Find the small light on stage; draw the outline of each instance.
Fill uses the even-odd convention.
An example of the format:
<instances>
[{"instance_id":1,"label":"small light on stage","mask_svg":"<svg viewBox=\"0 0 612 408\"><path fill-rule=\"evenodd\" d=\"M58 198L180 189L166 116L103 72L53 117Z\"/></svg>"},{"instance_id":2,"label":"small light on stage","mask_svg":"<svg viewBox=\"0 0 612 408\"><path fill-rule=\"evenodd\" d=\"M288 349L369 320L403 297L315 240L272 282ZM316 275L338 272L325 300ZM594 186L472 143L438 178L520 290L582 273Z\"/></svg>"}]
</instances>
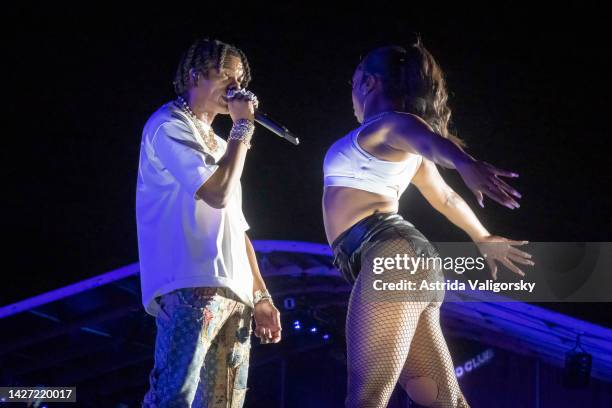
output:
<instances>
[{"instance_id":1,"label":"small light on stage","mask_svg":"<svg viewBox=\"0 0 612 408\"><path fill-rule=\"evenodd\" d=\"M329 334L325 334L322 336L324 340L328 340L330 338Z\"/></svg>"},{"instance_id":2,"label":"small light on stage","mask_svg":"<svg viewBox=\"0 0 612 408\"><path fill-rule=\"evenodd\" d=\"M317 328L316 327L312 327L310 330L310 332L315 333L317 332Z\"/></svg>"},{"instance_id":3,"label":"small light on stage","mask_svg":"<svg viewBox=\"0 0 612 408\"><path fill-rule=\"evenodd\" d=\"M297 330L301 329L301 325L299 320L295 320L297 321L294 321L293 326L295 330Z\"/></svg>"}]
</instances>

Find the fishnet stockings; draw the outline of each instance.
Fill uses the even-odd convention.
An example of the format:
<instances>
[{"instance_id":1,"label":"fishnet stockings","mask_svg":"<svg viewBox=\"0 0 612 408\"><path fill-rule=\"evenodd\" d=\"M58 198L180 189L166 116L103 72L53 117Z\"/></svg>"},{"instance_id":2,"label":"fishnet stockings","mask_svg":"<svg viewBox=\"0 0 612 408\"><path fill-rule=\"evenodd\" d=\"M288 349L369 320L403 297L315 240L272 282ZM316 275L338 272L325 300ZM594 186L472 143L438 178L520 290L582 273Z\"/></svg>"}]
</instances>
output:
<instances>
[{"instance_id":1,"label":"fishnet stockings","mask_svg":"<svg viewBox=\"0 0 612 408\"><path fill-rule=\"evenodd\" d=\"M421 405L440 408L453 407L467 408L468 404L462 394L455 375L452 360L440 327L439 314L444 292L427 290L395 291L373 291L372 284L375 279L381 279L385 282L398 282L405 278L419 285L424 279L430 282L443 279L442 271L419 269L412 275L404 269L385 270L380 276L373 273L374 257L394 258L398 255L418 256L417 251L410 240L398 238L368 244L362 253L361 270L351 294L346 325L348 368L348 390L346 402L346 408L385 408L398 380L414 401Z\"/></svg>"}]
</instances>

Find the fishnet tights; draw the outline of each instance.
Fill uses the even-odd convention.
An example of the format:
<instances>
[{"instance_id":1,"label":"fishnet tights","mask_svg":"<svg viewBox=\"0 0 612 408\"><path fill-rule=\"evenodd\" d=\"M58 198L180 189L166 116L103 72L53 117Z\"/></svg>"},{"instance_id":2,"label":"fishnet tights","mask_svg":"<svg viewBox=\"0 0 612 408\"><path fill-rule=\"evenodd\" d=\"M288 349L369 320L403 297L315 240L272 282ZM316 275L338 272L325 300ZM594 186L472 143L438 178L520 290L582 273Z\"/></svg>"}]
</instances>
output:
<instances>
[{"instance_id":1,"label":"fishnet tights","mask_svg":"<svg viewBox=\"0 0 612 408\"><path fill-rule=\"evenodd\" d=\"M444 279L439 270L418 270L412 275L403 269L386 270L378 276L372 272L374 258L381 257L395 258L397 254L417 257L417 252L410 240L395 238L368 245L362 253L361 270L351 294L346 325L348 368L348 390L346 402L346 408L382 408L386 407L397 380L417 404L438 408L455 407L465 408L469 407L459 388L450 354L441 330L439 318L443 292L426 290L405 292L389 291L373 291L372 286L374 279L381 279L385 282L398 282L403 279L414 281L418 285L425 279L430 282Z\"/></svg>"}]
</instances>

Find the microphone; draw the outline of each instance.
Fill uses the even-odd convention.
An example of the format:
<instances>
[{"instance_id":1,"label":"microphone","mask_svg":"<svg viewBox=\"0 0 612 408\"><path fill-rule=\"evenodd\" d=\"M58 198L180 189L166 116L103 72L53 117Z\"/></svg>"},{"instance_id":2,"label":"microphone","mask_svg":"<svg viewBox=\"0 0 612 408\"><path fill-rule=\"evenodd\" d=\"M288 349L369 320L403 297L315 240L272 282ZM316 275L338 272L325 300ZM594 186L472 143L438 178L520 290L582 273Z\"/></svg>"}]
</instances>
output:
<instances>
[{"instance_id":1,"label":"microphone","mask_svg":"<svg viewBox=\"0 0 612 408\"><path fill-rule=\"evenodd\" d=\"M254 115L255 121L273 133L295 145L299 145L300 142L298 137L294 136L286 127L271 118L266 114L258 110L256 110ZM258 103L257 98L253 93L244 89L232 89L227 90L227 98L233 98L237 93L245 96L254 102L255 108Z\"/></svg>"},{"instance_id":2,"label":"microphone","mask_svg":"<svg viewBox=\"0 0 612 408\"><path fill-rule=\"evenodd\" d=\"M300 142L298 137L295 136L284 126L270 118L269 116L259 110L255 112L255 121L273 133L281 137L286 140L295 145L299 145Z\"/></svg>"}]
</instances>

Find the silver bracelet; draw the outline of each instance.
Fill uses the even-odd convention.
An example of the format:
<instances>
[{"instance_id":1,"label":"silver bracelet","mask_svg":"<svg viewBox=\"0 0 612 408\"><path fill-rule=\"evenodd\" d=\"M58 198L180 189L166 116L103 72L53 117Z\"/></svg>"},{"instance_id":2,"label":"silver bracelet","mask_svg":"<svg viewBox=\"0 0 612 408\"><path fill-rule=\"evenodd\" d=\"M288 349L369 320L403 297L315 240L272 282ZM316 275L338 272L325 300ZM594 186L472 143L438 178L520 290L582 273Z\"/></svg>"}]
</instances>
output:
<instances>
[{"instance_id":1,"label":"silver bracelet","mask_svg":"<svg viewBox=\"0 0 612 408\"><path fill-rule=\"evenodd\" d=\"M251 145L250 141L254 132L255 126L253 122L247 119L238 119L233 125L229 135L228 140L238 140L245 144L248 149L250 149Z\"/></svg>"},{"instance_id":2,"label":"silver bracelet","mask_svg":"<svg viewBox=\"0 0 612 408\"><path fill-rule=\"evenodd\" d=\"M256 290L254 294L253 304L254 306L260 302L264 300L268 300L270 304L274 305L272 298L270 294L267 290L262 291L260 290Z\"/></svg>"}]
</instances>

